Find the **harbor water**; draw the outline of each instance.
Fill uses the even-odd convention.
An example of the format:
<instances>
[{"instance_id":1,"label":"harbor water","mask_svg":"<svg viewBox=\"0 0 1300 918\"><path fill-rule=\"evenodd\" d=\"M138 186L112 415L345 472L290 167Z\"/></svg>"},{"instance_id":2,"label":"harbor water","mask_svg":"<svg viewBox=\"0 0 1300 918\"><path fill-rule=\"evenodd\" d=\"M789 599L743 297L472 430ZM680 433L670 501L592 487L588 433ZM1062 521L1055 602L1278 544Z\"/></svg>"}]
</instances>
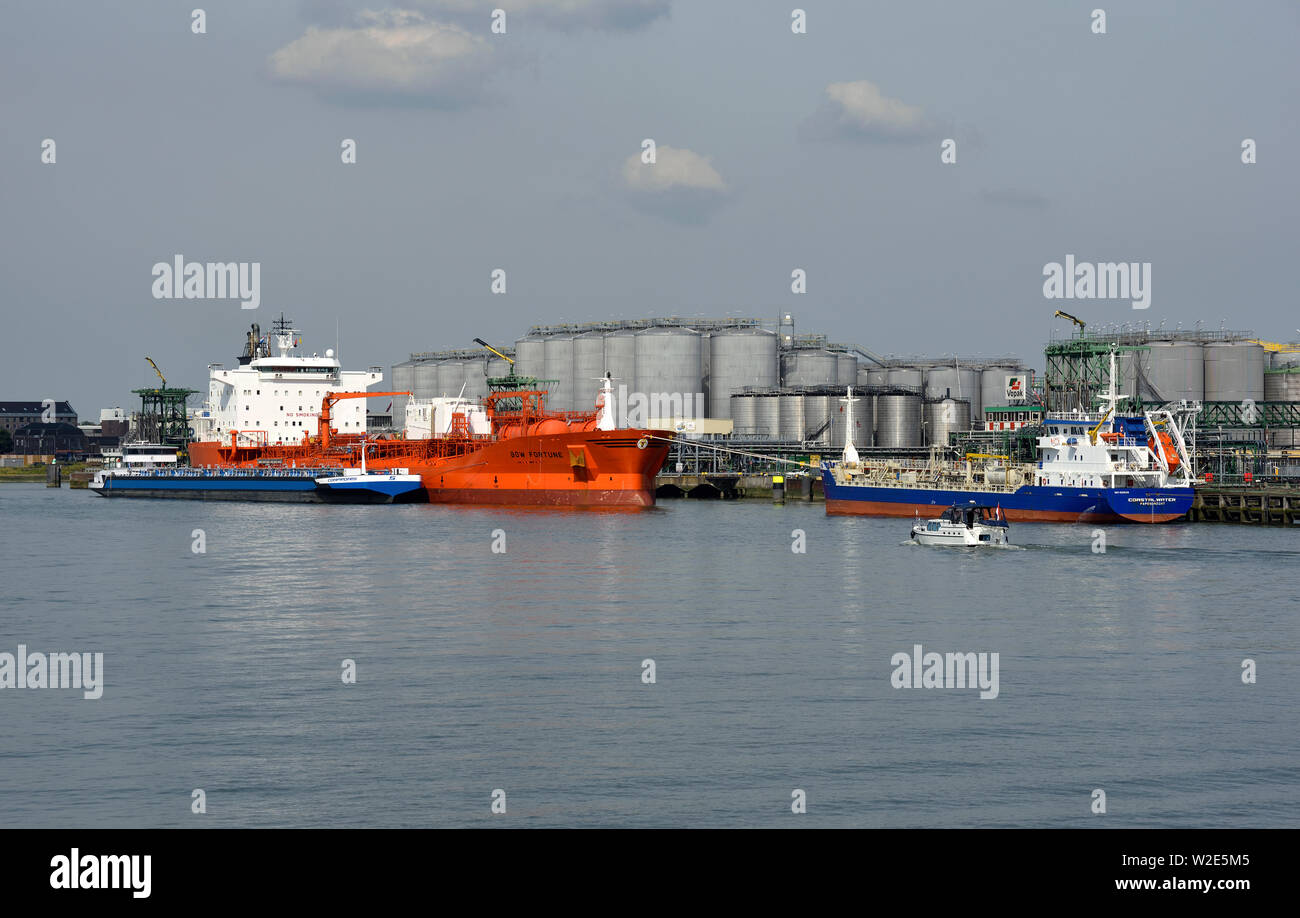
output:
<instances>
[{"instance_id":1,"label":"harbor water","mask_svg":"<svg viewBox=\"0 0 1300 918\"><path fill-rule=\"evenodd\" d=\"M937 549L906 544L911 520L826 516L820 503L666 501L646 512L511 510L422 505L348 506L104 499L37 483L2 487L0 652L103 652L102 697L71 689L0 688L0 822L11 827L623 826L842 827L1300 827L1300 716L1295 705L1300 621L1294 578L1300 546L1294 530L1212 525L1112 526L1013 524L1014 550ZM925 652L998 653L997 697L967 688L895 688L891 659L921 644ZM1243 682L1243 660L1255 661L1256 682ZM1106 813L1093 813L1095 790L1105 791ZM504 791L505 813L491 810L496 790ZM807 813L791 812L801 789Z\"/></svg>"}]
</instances>

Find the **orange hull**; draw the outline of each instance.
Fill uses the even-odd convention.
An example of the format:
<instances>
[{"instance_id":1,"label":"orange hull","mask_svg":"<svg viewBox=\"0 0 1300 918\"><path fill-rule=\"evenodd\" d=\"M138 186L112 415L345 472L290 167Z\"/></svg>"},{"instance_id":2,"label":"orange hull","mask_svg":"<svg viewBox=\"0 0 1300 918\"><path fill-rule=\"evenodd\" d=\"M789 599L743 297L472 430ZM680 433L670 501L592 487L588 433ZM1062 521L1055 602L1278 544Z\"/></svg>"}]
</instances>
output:
<instances>
[{"instance_id":1,"label":"orange hull","mask_svg":"<svg viewBox=\"0 0 1300 918\"><path fill-rule=\"evenodd\" d=\"M616 507L648 507L654 505L654 480L667 457L671 434L665 431L625 429L609 431L588 430L490 440L372 441L366 465L374 470L403 467L421 476L431 502L477 504ZM320 450L311 446L233 447L225 443L195 443L190 446L191 463L197 466L255 466L269 461L289 465L359 465L359 452L342 449Z\"/></svg>"}]
</instances>

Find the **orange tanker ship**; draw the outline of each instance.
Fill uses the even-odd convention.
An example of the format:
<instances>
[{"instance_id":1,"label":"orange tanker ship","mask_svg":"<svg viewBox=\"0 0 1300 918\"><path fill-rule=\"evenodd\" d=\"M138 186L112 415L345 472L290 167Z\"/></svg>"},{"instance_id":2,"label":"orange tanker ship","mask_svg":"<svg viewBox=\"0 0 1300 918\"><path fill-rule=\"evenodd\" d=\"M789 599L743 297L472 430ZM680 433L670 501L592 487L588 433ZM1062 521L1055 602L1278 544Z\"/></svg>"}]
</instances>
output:
<instances>
[{"instance_id":1,"label":"orange tanker ship","mask_svg":"<svg viewBox=\"0 0 1300 918\"><path fill-rule=\"evenodd\" d=\"M614 427L608 402L611 392L608 380L596 401L596 412L550 412L545 407L546 390L524 387L537 381L514 376L493 380L493 391L479 402L456 399L435 400L449 417L445 429L417 438L372 439L358 434L341 434L331 428L331 409L338 400L410 393L330 392L324 397L316 434L297 443L269 443L259 432L231 431L229 441L195 442L188 449L193 466L241 468L270 467L362 467L362 457L370 470L406 469L420 475L430 502L477 504L615 507L646 507L654 505L654 480L668 455L671 431Z\"/></svg>"}]
</instances>

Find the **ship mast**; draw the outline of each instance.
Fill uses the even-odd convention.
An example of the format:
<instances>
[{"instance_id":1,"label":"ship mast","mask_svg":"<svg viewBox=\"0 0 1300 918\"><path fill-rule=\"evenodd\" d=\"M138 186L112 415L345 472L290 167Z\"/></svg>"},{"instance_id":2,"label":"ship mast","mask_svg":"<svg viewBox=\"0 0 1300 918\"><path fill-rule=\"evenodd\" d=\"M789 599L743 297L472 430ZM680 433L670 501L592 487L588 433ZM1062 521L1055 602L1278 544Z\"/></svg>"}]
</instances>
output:
<instances>
[{"instance_id":1,"label":"ship mast","mask_svg":"<svg viewBox=\"0 0 1300 918\"><path fill-rule=\"evenodd\" d=\"M846 388L847 397L839 400L846 405L845 440L842 461L845 466L856 466L860 460L852 439L853 423L853 413L852 404L860 400L852 396L852 386Z\"/></svg>"}]
</instances>

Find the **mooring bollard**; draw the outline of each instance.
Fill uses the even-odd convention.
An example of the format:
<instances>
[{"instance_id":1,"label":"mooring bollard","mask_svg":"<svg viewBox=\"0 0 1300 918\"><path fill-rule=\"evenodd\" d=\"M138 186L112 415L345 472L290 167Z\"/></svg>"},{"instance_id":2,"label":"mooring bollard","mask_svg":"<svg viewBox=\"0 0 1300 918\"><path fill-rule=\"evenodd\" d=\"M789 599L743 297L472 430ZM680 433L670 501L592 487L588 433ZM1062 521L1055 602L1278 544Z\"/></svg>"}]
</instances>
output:
<instances>
[{"instance_id":1,"label":"mooring bollard","mask_svg":"<svg viewBox=\"0 0 1300 918\"><path fill-rule=\"evenodd\" d=\"M61 486L61 467L55 464L51 464L46 471L46 484L47 488L57 488Z\"/></svg>"},{"instance_id":2,"label":"mooring bollard","mask_svg":"<svg viewBox=\"0 0 1300 918\"><path fill-rule=\"evenodd\" d=\"M800 500L812 501L812 480L811 476L805 474L800 476L799 482L800 488Z\"/></svg>"},{"instance_id":3,"label":"mooring bollard","mask_svg":"<svg viewBox=\"0 0 1300 918\"><path fill-rule=\"evenodd\" d=\"M784 476L777 475L772 477L772 494L774 503L785 503L785 491Z\"/></svg>"}]
</instances>

